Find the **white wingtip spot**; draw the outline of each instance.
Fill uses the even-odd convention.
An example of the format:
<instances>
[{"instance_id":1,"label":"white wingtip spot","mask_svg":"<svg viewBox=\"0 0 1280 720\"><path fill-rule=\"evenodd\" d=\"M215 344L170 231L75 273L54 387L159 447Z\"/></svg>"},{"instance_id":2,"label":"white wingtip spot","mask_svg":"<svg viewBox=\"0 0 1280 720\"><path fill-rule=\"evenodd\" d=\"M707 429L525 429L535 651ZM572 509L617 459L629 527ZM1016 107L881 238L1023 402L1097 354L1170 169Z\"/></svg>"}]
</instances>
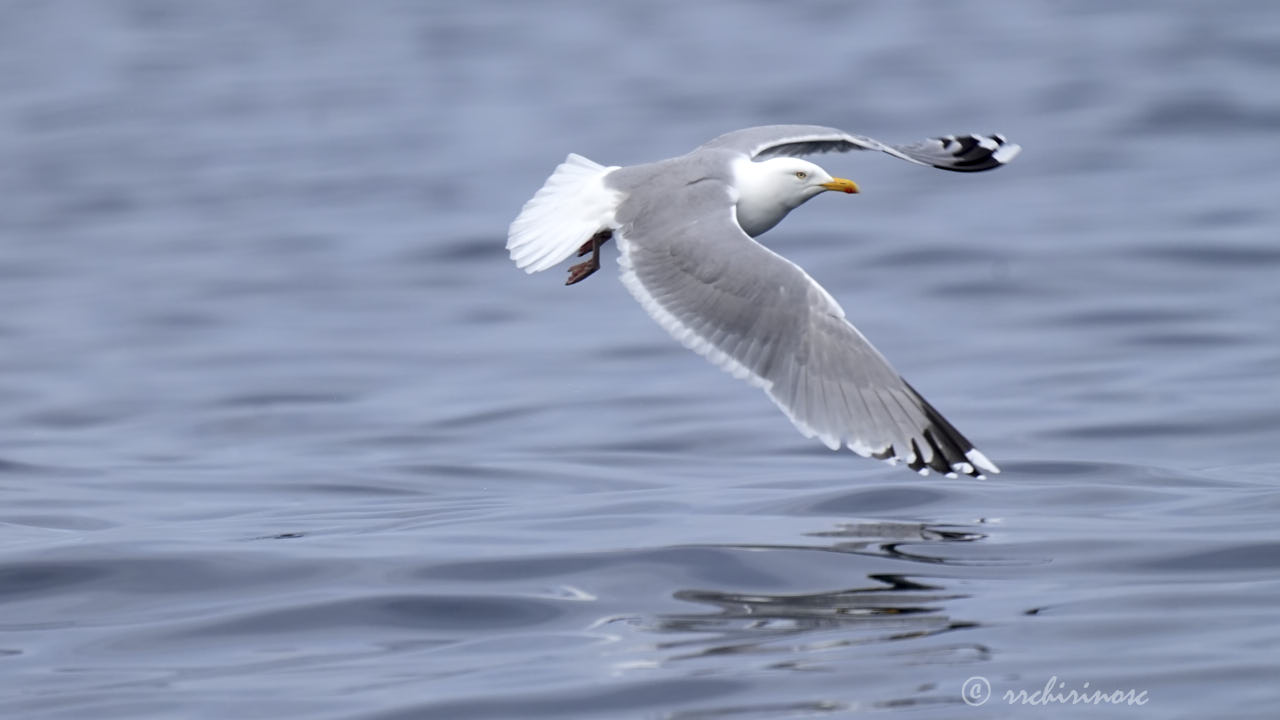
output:
<instances>
[{"instance_id":1,"label":"white wingtip spot","mask_svg":"<svg viewBox=\"0 0 1280 720\"><path fill-rule=\"evenodd\" d=\"M1000 473L1000 469L981 452L975 448L973 448L966 452L966 457L974 466L977 469L993 475Z\"/></svg>"},{"instance_id":2,"label":"white wingtip spot","mask_svg":"<svg viewBox=\"0 0 1280 720\"><path fill-rule=\"evenodd\" d=\"M998 163L1005 164L1013 160L1021 151L1021 147L1016 144L1009 143L1002 146L993 153L992 158Z\"/></svg>"}]
</instances>

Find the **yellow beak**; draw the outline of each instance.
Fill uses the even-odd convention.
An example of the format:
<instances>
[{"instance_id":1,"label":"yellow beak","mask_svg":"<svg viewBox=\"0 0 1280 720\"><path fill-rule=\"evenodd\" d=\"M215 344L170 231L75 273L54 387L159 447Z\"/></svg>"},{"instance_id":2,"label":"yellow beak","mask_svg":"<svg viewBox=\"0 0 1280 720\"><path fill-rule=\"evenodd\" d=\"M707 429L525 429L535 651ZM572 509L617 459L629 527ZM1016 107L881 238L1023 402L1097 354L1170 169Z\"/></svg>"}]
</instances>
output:
<instances>
[{"instance_id":1,"label":"yellow beak","mask_svg":"<svg viewBox=\"0 0 1280 720\"><path fill-rule=\"evenodd\" d=\"M850 180L841 178L834 178L829 182L820 184L827 190L840 191L851 194L860 192L857 184Z\"/></svg>"}]
</instances>

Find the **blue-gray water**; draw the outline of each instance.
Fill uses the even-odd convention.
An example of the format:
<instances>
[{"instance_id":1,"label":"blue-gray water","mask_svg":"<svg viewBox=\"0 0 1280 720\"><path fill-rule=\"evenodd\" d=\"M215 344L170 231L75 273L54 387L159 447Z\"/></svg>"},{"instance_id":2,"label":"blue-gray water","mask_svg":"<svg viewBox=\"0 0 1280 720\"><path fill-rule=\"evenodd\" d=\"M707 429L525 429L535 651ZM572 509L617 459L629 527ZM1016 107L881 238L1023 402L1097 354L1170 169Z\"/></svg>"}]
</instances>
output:
<instances>
[{"instance_id":1,"label":"blue-gray water","mask_svg":"<svg viewBox=\"0 0 1280 720\"><path fill-rule=\"evenodd\" d=\"M1280 314L1280 4L1253 2L733 3L85 2L0 4L0 716L7 718L704 718L1273 717L1280 698ZM870 153L816 158L864 194L816 198L763 239L811 271L905 376L1006 471L987 481L919 476L805 441L763 395L679 347L625 294L612 269L565 289L562 269L526 277L504 253L506 224L569 150L618 165L675 156L726 130L769 122L823 122L899 143L946 132L1002 131L1026 149L1011 167L977 176L938 172ZM1146 692L1143 706L1010 705L1003 692L1041 689L1054 676L1068 689ZM961 684L984 676L996 696L977 709L964 705Z\"/></svg>"}]
</instances>

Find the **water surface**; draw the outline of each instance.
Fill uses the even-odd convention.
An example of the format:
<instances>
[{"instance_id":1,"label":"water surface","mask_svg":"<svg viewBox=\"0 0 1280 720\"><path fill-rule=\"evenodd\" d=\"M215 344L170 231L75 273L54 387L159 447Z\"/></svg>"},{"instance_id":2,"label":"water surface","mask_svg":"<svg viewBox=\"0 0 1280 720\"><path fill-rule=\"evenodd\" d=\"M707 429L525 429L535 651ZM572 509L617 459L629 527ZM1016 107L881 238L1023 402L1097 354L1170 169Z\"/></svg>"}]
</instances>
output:
<instances>
[{"instance_id":1,"label":"water surface","mask_svg":"<svg viewBox=\"0 0 1280 720\"><path fill-rule=\"evenodd\" d=\"M0 713L10 718L407 718L1154 717L1272 717L1276 705L1280 393L1280 254L1273 145L1280 123L1280 10L1262 3L886 4L337 3L166 3L113 1L9 3L0 14ZM834 174L858 180L862 195L817 198L763 238L821 280L896 367L1006 471L987 481L922 477L805 441L765 397L673 343L610 275L564 289L560 270L525 277L504 257L505 226L567 151L616 165L677 155L730 128L785 121L833 124L894 142L950 132L1004 132L1026 149L1010 168L977 176L936 172L870 154L820 158ZM1000 696L1057 679L1067 688L1145 691L1144 706L1012 706ZM965 705L961 685L979 675L995 695L977 710Z\"/></svg>"}]
</instances>

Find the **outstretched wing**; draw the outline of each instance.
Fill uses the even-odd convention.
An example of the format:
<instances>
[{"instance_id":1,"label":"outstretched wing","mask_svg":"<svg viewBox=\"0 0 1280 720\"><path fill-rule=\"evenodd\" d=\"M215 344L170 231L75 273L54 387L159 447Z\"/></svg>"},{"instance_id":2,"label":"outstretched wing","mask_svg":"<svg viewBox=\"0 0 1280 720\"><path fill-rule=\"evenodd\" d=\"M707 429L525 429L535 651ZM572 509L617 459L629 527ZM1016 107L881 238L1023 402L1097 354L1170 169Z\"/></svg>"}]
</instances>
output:
<instances>
[{"instance_id":1,"label":"outstretched wing","mask_svg":"<svg viewBox=\"0 0 1280 720\"><path fill-rule=\"evenodd\" d=\"M818 438L833 450L845 444L860 455L903 460L913 469L974 475L1000 471L894 371L885 358L847 321L838 303L798 266L751 239L737 224L728 186L718 181L703 181L684 188L683 208L706 208L702 213L647 213L624 202L619 210L620 232L614 232L619 244L623 283L648 312L680 342L736 376L764 389L804 435Z\"/></svg>"},{"instance_id":2,"label":"outstretched wing","mask_svg":"<svg viewBox=\"0 0 1280 720\"><path fill-rule=\"evenodd\" d=\"M850 134L834 128L804 125L773 125L749 128L724 134L706 143L701 147L737 150L754 159L781 156L798 156L826 152L843 152L853 150L875 150L912 162L958 172L977 172L991 169L1009 162L1021 151L1020 146L1009 142L1000 134L984 135L970 134L942 136L906 145L889 145L868 137Z\"/></svg>"}]
</instances>

